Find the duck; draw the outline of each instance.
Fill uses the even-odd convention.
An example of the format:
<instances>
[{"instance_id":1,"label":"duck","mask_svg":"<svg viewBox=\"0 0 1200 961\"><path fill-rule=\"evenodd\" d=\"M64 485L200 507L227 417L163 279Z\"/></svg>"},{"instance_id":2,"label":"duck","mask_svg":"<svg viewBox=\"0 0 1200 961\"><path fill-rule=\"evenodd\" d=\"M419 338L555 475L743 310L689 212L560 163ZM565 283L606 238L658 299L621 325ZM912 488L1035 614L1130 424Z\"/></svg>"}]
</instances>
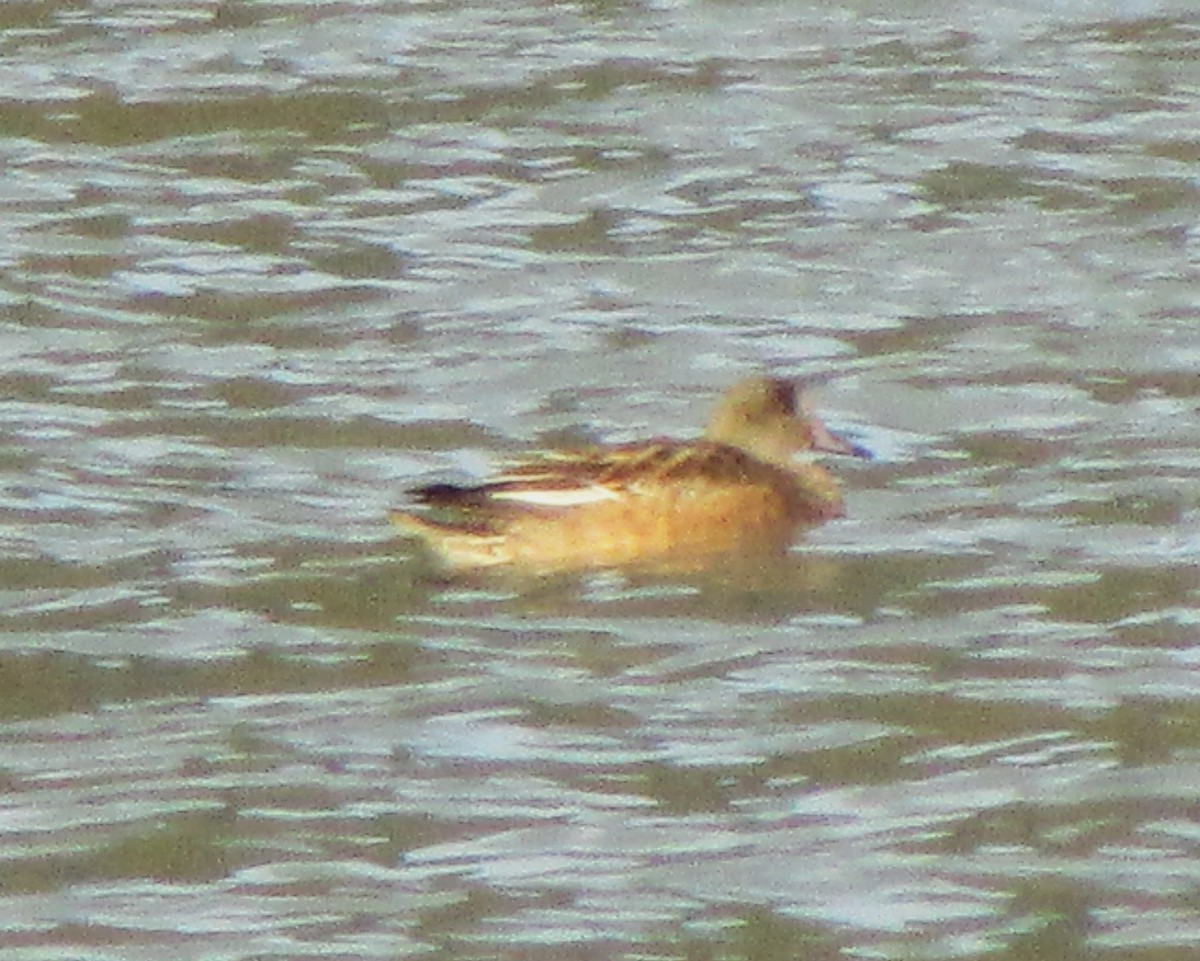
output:
<instances>
[{"instance_id":1,"label":"duck","mask_svg":"<svg viewBox=\"0 0 1200 961\"><path fill-rule=\"evenodd\" d=\"M824 452L870 459L870 452L829 430L813 411L808 397L790 379L756 375L737 382L721 396L700 439L655 438L631 443L535 453L516 461L496 475L477 484L430 483L409 490L410 507L390 512L390 520L403 535L419 541L441 569L451 572L503 569L536 575L641 567L706 567L727 555L781 553L791 545L798 529L844 516L844 502L837 479L815 458Z\"/></svg>"}]
</instances>

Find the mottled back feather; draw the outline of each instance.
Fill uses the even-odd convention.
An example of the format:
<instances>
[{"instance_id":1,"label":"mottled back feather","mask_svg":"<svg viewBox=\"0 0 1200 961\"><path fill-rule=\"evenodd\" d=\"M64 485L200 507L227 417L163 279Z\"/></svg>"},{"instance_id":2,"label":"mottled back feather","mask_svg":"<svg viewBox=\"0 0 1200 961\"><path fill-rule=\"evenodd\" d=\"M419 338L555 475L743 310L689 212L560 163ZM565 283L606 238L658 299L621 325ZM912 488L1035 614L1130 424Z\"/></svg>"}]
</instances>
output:
<instances>
[{"instance_id":1,"label":"mottled back feather","mask_svg":"<svg viewBox=\"0 0 1200 961\"><path fill-rule=\"evenodd\" d=\"M558 491L599 486L635 496L639 489L655 489L663 482L733 484L776 470L737 448L707 441L683 442L660 439L608 448L594 448L562 452L547 452L511 465L492 480L476 485L431 484L411 490L414 500L432 507L464 512L508 510L556 510L553 505L509 500L503 495L517 492Z\"/></svg>"}]
</instances>

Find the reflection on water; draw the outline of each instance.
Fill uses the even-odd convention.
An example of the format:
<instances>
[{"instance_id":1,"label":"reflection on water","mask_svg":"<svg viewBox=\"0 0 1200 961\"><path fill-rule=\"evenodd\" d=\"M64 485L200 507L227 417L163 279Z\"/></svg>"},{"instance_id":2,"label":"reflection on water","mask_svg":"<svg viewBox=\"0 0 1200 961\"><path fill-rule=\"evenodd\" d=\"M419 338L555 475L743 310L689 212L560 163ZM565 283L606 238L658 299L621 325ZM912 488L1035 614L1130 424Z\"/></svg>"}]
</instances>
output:
<instances>
[{"instance_id":1,"label":"reflection on water","mask_svg":"<svg viewBox=\"0 0 1200 961\"><path fill-rule=\"evenodd\" d=\"M893 4L421 5L390 3L83 6L53 1L1 8L0 217L0 628L0 904L9 941L31 957L103 953L212 957L310 956L603 957L1190 957L1196 937L1197 533L1197 65L1194 11L1185 0ZM750 369L807 377L831 423L860 435L878 459L844 466L849 516L809 533L784 561L695 576L597 576L533 582L438 580L390 534L385 515L407 483L468 475L529 446L695 432L715 392Z\"/></svg>"}]
</instances>

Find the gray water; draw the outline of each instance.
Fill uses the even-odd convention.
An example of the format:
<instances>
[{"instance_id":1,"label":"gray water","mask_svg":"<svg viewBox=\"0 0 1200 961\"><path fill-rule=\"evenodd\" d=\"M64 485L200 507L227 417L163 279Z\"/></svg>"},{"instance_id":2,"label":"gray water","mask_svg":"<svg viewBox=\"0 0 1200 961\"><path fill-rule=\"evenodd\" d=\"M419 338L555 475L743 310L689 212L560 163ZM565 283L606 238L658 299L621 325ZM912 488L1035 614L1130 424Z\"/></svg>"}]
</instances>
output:
<instances>
[{"instance_id":1,"label":"gray water","mask_svg":"<svg viewBox=\"0 0 1200 961\"><path fill-rule=\"evenodd\" d=\"M1013 2L171 3L45 1L0 6L0 946L6 958L633 958L671 959L996 958L1005 961L1183 961L1200 944L1200 594L1198 590L1200 17L1190 0ZM386 512L413 482L480 471L502 456L542 445L696 432L717 392L747 371L807 378L829 423L877 452L872 463L832 463L845 482L849 516L807 534L783 563L752 572L659 580L597 576L540 585L439 580L387 529Z\"/></svg>"}]
</instances>

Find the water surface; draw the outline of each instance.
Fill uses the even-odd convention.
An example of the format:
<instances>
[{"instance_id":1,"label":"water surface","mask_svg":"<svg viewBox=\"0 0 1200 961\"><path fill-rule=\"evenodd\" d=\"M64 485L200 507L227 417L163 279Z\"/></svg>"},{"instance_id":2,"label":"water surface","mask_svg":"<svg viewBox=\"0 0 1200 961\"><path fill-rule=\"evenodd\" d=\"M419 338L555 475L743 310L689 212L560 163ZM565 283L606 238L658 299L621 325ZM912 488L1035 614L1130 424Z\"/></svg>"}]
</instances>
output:
<instances>
[{"instance_id":1,"label":"water surface","mask_svg":"<svg viewBox=\"0 0 1200 961\"><path fill-rule=\"evenodd\" d=\"M648 3L46 3L0 9L0 438L0 916L0 942L14 957L895 958L1184 959L1200 939L1198 523L1200 24L1190 2ZM496 458L542 444L695 433L717 391L752 369L807 378L831 424L877 452L871 464L842 463L849 517L807 534L783 564L676 580L601 576L536 585L434 579L384 519L407 483L482 471Z\"/></svg>"}]
</instances>

